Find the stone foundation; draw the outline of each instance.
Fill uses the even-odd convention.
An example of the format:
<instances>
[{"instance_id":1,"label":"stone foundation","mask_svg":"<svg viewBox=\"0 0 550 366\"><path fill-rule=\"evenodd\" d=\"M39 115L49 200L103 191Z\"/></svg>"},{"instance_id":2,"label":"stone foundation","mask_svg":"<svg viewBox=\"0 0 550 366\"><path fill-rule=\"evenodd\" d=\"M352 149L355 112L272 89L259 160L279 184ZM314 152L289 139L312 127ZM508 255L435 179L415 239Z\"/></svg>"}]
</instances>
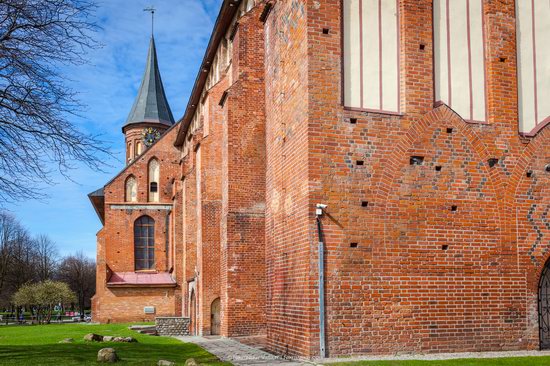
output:
<instances>
[{"instance_id":1,"label":"stone foundation","mask_svg":"<svg viewBox=\"0 0 550 366\"><path fill-rule=\"evenodd\" d=\"M180 336L189 335L189 329L190 319L183 317L158 317L155 319L156 327L159 336Z\"/></svg>"}]
</instances>

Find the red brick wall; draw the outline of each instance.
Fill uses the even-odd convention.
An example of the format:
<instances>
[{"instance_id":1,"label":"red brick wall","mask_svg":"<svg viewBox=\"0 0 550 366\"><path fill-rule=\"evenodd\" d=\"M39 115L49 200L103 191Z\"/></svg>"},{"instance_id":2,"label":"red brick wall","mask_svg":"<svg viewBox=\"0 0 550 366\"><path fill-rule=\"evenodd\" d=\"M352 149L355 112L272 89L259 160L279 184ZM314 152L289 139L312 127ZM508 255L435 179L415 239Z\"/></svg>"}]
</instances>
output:
<instances>
[{"instance_id":1,"label":"red brick wall","mask_svg":"<svg viewBox=\"0 0 550 366\"><path fill-rule=\"evenodd\" d=\"M158 209L157 204L172 205L172 182L178 171L177 159L178 153L173 144L177 128L172 128L160 140L145 152L104 187L105 199L105 225L98 235L97 286L93 309L94 320L102 322L140 321L162 315L171 317L176 313L174 289L158 288L133 288L115 289L105 286L108 280L107 269L117 272L127 272L134 271L134 221L142 215L149 215L155 222L155 271L169 271L171 266L169 237L171 228L168 226L170 210ZM161 163L159 189L160 195L159 204L148 203L148 163L155 156ZM114 204L131 204L125 202L125 182L129 175L134 175L138 183L138 201L132 204L146 205L147 209L122 209L110 208ZM156 306L156 314L152 316L145 316L143 306Z\"/></svg>"},{"instance_id":2,"label":"red brick wall","mask_svg":"<svg viewBox=\"0 0 550 366\"><path fill-rule=\"evenodd\" d=\"M184 301L184 316L190 316L189 299L190 296L188 284L190 281L194 280L197 266L197 251L196 242L197 238L196 227L197 218L196 203L196 186L194 160L194 151L191 151L184 159L182 168L184 179L182 183L182 187L183 191L182 196L184 208L183 209L183 254L184 258L183 265L184 280L183 285L183 292L182 297ZM194 322L193 327L197 324Z\"/></svg>"},{"instance_id":3,"label":"red brick wall","mask_svg":"<svg viewBox=\"0 0 550 366\"><path fill-rule=\"evenodd\" d=\"M238 31L233 42L233 83L228 90L228 95L225 105L225 122L223 126L222 169L222 218L221 245L222 249L221 264L222 278L221 282L222 334L228 336L251 335L265 332L265 233L264 229L265 191L265 112L263 50L263 24L257 20L262 9L258 6L240 18Z\"/></svg>"},{"instance_id":4,"label":"red brick wall","mask_svg":"<svg viewBox=\"0 0 550 366\"><path fill-rule=\"evenodd\" d=\"M309 224L309 171L310 167L308 155L308 48L306 10L304 2L278 1L274 7L265 25L266 124L266 254L268 291L267 296L267 328L270 347L277 352L289 355L310 355L312 346L319 343L313 337L312 324L315 320L316 301L312 271L315 267L315 246L309 240L313 238Z\"/></svg>"},{"instance_id":5,"label":"red brick wall","mask_svg":"<svg viewBox=\"0 0 550 366\"><path fill-rule=\"evenodd\" d=\"M546 132L529 141L519 138L517 120L514 1L485 1L485 14L489 120L487 124L468 124L446 107L433 108L432 1L400 0L401 32L401 102L403 115L351 112L342 108L341 0L301 1L277 1L266 25L267 200L268 332L270 347L281 353L309 356L318 354L317 245L314 210L315 203L328 203L327 215L322 218L326 238L326 298L327 342L329 355L406 352L447 352L535 348L539 342L536 297L538 278L550 250L547 239L549 223L546 217L549 196L544 167L549 161ZM410 166L410 156L424 156L423 165ZM487 165L490 158L500 159L494 167Z\"/></svg>"},{"instance_id":6,"label":"red brick wall","mask_svg":"<svg viewBox=\"0 0 550 366\"><path fill-rule=\"evenodd\" d=\"M203 108L208 108L204 123L209 127L202 130L208 132L200 142L201 166L200 172L201 180L201 227L202 245L198 247L199 254L198 267L200 275L198 286L200 330L201 334L207 335L211 333L211 304L215 299L220 297L220 232L222 187L221 172L221 156L223 125L223 111L219 104L220 99L227 86L227 78L223 78L220 82L211 88L203 104Z\"/></svg>"},{"instance_id":7,"label":"red brick wall","mask_svg":"<svg viewBox=\"0 0 550 366\"><path fill-rule=\"evenodd\" d=\"M544 130L529 140L518 135L514 1L484 0L486 42L488 123L468 124L446 106L434 107L432 23L432 0L400 0L401 115L351 111L342 106L341 0L278 0L264 25L258 20L263 4L241 17L233 45L232 84L225 77L204 96L209 110L205 127L193 132L190 151L178 167L179 152L173 151L174 129L106 189L106 226L98 235L98 284L105 282L107 266L115 270L132 270L130 228L138 213L110 210L108 204L123 201L124 179L131 171L139 179L139 199L146 201L146 160L154 153L161 159L162 202L174 202L175 270L180 286L173 294L163 289L116 293L100 286L94 300L94 314L107 321L118 314L135 314L151 301L158 302L158 311L177 312L182 302L185 315L190 313L188 282L193 280L197 298L197 332L210 333L210 302L221 296L223 336L259 334L267 328L269 348L284 355L312 357L319 353L318 252L314 209L316 203L329 204L322 221L325 238L326 341L329 355L534 349L538 346L537 289L539 276L550 254L550 191L550 174L545 169L550 160L550 132ZM172 179L185 178L171 197ZM424 157L421 165L410 165L411 155ZM166 212L147 211L160 223ZM166 268L165 255L158 247L159 266ZM224 90L229 92L224 107L217 105ZM499 160L493 167L487 163L492 157Z\"/></svg>"}]
</instances>

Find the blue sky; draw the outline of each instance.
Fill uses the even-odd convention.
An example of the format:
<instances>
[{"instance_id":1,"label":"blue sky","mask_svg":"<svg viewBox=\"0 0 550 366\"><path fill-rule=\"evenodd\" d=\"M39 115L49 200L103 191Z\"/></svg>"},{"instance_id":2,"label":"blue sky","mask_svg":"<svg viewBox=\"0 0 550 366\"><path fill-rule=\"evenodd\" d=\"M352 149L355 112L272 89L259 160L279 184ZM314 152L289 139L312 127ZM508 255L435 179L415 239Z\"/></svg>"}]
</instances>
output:
<instances>
[{"instance_id":1,"label":"blue sky","mask_svg":"<svg viewBox=\"0 0 550 366\"><path fill-rule=\"evenodd\" d=\"M71 173L72 182L56 175L56 184L44 190L49 196L47 200L22 202L7 207L32 234L47 234L56 242L61 256L80 250L95 259L96 233L102 226L86 195L101 187L124 167L124 137L121 132L121 128L130 110L140 84L145 64L150 34L150 15L142 10L152 4L157 10L155 14L155 38L160 69L165 89L174 116L177 120L182 116L222 0L159 0L155 1L135 0L105 0L98 3L97 15L99 23L103 29L96 34L96 39L104 46L88 55L89 65L69 68L66 73L72 87L80 93L80 99L87 107L82 119L74 121L85 131L96 134L102 134L103 139L108 140L119 160L113 159L105 173L100 173L78 166Z\"/></svg>"}]
</instances>

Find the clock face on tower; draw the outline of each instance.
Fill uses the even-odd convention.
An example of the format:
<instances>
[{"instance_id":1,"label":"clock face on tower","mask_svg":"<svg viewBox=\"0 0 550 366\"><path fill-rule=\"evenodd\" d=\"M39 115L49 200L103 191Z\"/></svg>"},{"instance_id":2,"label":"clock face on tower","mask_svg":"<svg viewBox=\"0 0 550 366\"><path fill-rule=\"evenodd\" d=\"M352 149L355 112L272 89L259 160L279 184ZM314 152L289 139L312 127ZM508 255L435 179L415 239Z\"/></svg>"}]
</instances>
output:
<instances>
[{"instance_id":1,"label":"clock face on tower","mask_svg":"<svg viewBox=\"0 0 550 366\"><path fill-rule=\"evenodd\" d=\"M160 133L158 130L151 127L150 127L143 129L143 138L144 144L148 147L150 146L161 137Z\"/></svg>"}]
</instances>

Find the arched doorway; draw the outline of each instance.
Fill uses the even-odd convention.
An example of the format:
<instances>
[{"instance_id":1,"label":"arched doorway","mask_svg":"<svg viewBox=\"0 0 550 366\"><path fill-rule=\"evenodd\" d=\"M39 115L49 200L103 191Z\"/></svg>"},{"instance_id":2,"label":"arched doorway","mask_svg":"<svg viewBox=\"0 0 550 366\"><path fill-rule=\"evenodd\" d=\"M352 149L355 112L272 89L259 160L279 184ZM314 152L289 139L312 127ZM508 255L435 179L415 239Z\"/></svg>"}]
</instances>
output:
<instances>
[{"instance_id":1,"label":"arched doorway","mask_svg":"<svg viewBox=\"0 0 550 366\"><path fill-rule=\"evenodd\" d=\"M550 259L545 265L544 269L543 269L539 283L538 300L539 322L540 349L550 349Z\"/></svg>"},{"instance_id":2,"label":"arched doorway","mask_svg":"<svg viewBox=\"0 0 550 366\"><path fill-rule=\"evenodd\" d=\"M195 335L197 334L196 329L196 302L195 291L193 290L191 294L190 303L190 321L189 330L191 335Z\"/></svg>"},{"instance_id":3,"label":"arched doorway","mask_svg":"<svg viewBox=\"0 0 550 366\"><path fill-rule=\"evenodd\" d=\"M211 334L214 335L219 335L220 333L220 323L221 325L220 316L220 298L217 298L212 302L211 307Z\"/></svg>"}]
</instances>

